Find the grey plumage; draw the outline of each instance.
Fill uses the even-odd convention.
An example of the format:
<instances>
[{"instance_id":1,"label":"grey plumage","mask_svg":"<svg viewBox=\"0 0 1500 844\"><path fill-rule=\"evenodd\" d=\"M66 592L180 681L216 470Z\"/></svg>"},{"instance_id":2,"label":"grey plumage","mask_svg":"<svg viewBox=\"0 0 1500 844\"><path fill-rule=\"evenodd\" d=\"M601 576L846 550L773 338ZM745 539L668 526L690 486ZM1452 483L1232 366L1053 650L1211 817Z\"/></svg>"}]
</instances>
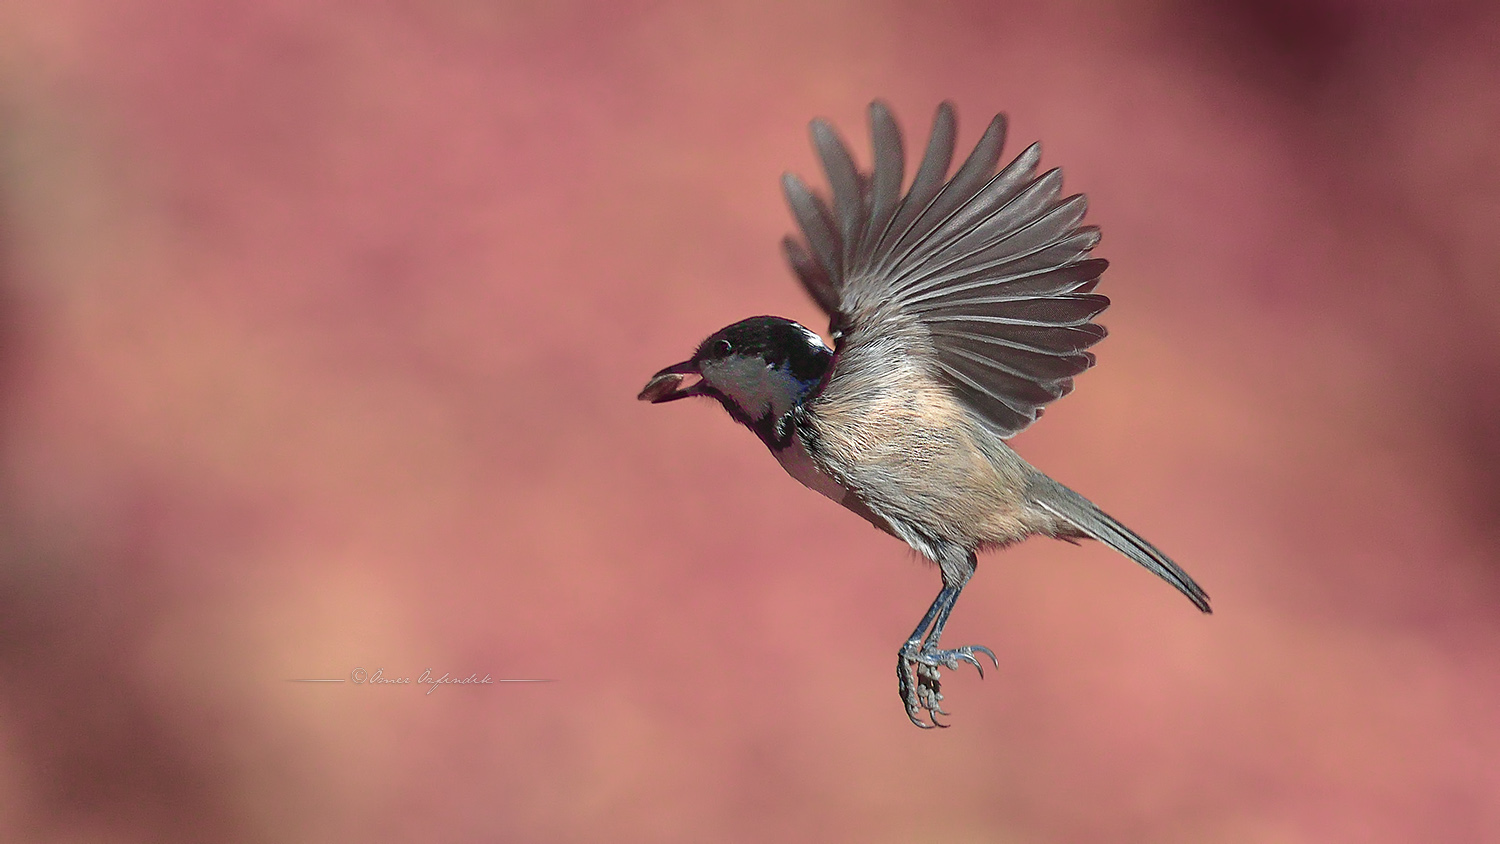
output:
<instances>
[{"instance_id":1,"label":"grey plumage","mask_svg":"<svg viewBox=\"0 0 1500 844\"><path fill-rule=\"evenodd\" d=\"M1170 583L1190 599L1202 612L1211 613L1208 595L1178 565L1153 546L1081 495L1038 472L1031 477L1026 493L1028 501L1073 525L1089 537L1107 544Z\"/></svg>"},{"instance_id":2,"label":"grey plumage","mask_svg":"<svg viewBox=\"0 0 1500 844\"><path fill-rule=\"evenodd\" d=\"M802 235L782 241L789 263L813 299L828 313L835 346L831 352L808 330L780 318L758 317L728 327L706 340L692 360L661 370L640 396L655 403L698 394L716 397L734 417L756 431L793 476L904 541L939 566L944 586L897 659L901 696L914 724L942 713L938 669L995 657L982 646L940 649L937 644L958 595L974 572L977 552L1040 534L1064 539L1091 538L1104 542L1174 585L1205 612L1211 611L1204 591L1164 554L1081 496L1037 471L1004 442L1033 422L1048 403L1072 391L1074 378L1096 362L1089 349L1106 335L1093 320L1110 302L1093 291L1108 263L1090 256L1100 232L1082 224L1087 202L1081 194L1061 198L1062 175L1056 168L1037 175L1041 149L1035 143L1000 169L1007 121L998 115L950 179L957 125L950 105L940 105L924 155L904 196L903 140L890 110L877 101L870 106L873 168L862 172L830 124L816 119L810 131L833 193L826 202L791 173L782 177L786 196ZM699 384L678 388L685 374L701 375Z\"/></svg>"},{"instance_id":3,"label":"grey plumage","mask_svg":"<svg viewBox=\"0 0 1500 844\"><path fill-rule=\"evenodd\" d=\"M1106 297L1091 293L1107 263L1087 256L1098 240L1098 229L1079 226L1087 206L1081 194L1058 200L1062 178L1057 168L1035 177L1041 149L1035 143L996 174L1006 126L1003 116L994 117L972 154L948 182L943 181L954 150L955 119L948 103L939 108L927 150L905 199L893 202L901 177L899 132L888 109L877 101L870 108L876 167L870 177L859 175L846 148L825 121L813 121L813 138L834 190L833 211L792 174L783 178L787 198L811 250L791 241L787 249L795 273L842 333L850 324L873 321L879 313L894 311L916 317L930 339L921 353L932 364L933 374L954 389L997 434L1008 438L1039 417L1042 406L1072 390L1072 378L1092 365L1093 357L1083 351L1106 334L1090 321L1110 304Z\"/></svg>"}]
</instances>

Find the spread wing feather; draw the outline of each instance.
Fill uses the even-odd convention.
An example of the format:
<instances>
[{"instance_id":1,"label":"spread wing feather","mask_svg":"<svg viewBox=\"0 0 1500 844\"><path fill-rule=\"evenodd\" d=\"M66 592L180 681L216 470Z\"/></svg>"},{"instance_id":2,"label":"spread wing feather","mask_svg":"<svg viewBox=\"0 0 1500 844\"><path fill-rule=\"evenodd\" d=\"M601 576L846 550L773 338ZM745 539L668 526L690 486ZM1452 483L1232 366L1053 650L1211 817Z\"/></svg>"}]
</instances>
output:
<instances>
[{"instance_id":1,"label":"spread wing feather","mask_svg":"<svg viewBox=\"0 0 1500 844\"><path fill-rule=\"evenodd\" d=\"M841 344L867 343L896 326L919 326L915 354L996 432L1007 437L1030 425L1048 403L1072 391L1073 378L1095 362L1087 349L1106 335L1092 320L1110 304L1107 298L1092 292L1108 262L1088 257L1099 238L1098 228L1082 225L1087 201L1080 195L1061 198L1062 174L1056 168L1037 175L1041 148L1034 143L997 172L1006 130L1005 116L995 116L964 163L949 179L957 128L951 105L944 103L938 109L923 157L903 197L904 155L901 133L888 108L878 101L870 106L873 169L863 173L832 126L818 119L810 129L833 194L830 205L793 175L784 176L784 189L804 240L788 237L783 244L794 271L815 300L830 316Z\"/></svg>"}]
</instances>

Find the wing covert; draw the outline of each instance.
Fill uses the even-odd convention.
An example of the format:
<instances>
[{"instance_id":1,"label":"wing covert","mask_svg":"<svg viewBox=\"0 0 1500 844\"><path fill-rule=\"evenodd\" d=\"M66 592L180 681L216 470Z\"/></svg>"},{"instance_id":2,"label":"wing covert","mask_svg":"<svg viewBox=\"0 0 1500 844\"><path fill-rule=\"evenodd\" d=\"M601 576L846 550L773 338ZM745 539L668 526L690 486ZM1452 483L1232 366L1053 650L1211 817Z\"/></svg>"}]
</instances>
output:
<instances>
[{"instance_id":1,"label":"wing covert","mask_svg":"<svg viewBox=\"0 0 1500 844\"><path fill-rule=\"evenodd\" d=\"M870 105L873 169L863 173L831 126L822 120L812 121L812 138L833 190L831 206L790 173L783 178L784 190L803 237L783 240L790 265L812 297L829 315L840 342L865 343L891 321L920 326L915 354L997 433L1008 438L1039 417L1044 405L1072 391L1074 377L1095 363L1087 349L1105 336L1105 329L1091 321L1110 304L1107 298L1092 292L1108 262L1088 257L1099 238L1098 228L1081 225L1087 206L1083 195L1061 197L1062 177L1058 168L1037 175L1041 148L1034 143L997 172L1006 130L1004 115L994 117L966 162L949 179L957 126L950 103L939 105L925 153L903 196L904 158L901 132L887 107L878 101Z\"/></svg>"}]
</instances>

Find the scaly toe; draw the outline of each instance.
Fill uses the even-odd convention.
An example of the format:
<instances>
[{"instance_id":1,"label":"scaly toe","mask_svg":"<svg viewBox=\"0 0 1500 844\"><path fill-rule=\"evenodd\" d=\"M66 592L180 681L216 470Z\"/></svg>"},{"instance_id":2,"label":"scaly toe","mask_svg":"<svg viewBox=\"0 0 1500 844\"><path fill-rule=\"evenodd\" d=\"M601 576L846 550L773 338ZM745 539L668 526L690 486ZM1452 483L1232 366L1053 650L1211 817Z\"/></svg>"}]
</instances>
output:
<instances>
[{"instance_id":1,"label":"scaly toe","mask_svg":"<svg viewBox=\"0 0 1500 844\"><path fill-rule=\"evenodd\" d=\"M981 662L973 655L977 652L989 657L998 669L998 661L991 649L981 646L966 646L948 650L933 649L920 651L914 658L919 665L957 669L961 663L972 664L983 678L984 673Z\"/></svg>"},{"instance_id":2,"label":"scaly toe","mask_svg":"<svg viewBox=\"0 0 1500 844\"><path fill-rule=\"evenodd\" d=\"M936 715L949 715L941 706L940 673L936 666L928 664L920 659L921 655L914 647L903 648L898 657L898 672L899 690L909 719L914 725L924 729L943 728L949 726L938 721ZM922 720L924 715L930 722Z\"/></svg>"},{"instance_id":3,"label":"scaly toe","mask_svg":"<svg viewBox=\"0 0 1500 844\"><path fill-rule=\"evenodd\" d=\"M900 693L909 718L914 724L925 729L949 726L938 721L936 715L950 715L940 706L942 701L940 668L957 669L964 664L972 665L983 679L984 675L983 664L975 654L986 656L998 670L998 660L993 651L983 646L967 646L951 649L925 648L919 650L914 640L902 648L898 656L898 676ZM931 723L923 720L924 715Z\"/></svg>"}]
</instances>

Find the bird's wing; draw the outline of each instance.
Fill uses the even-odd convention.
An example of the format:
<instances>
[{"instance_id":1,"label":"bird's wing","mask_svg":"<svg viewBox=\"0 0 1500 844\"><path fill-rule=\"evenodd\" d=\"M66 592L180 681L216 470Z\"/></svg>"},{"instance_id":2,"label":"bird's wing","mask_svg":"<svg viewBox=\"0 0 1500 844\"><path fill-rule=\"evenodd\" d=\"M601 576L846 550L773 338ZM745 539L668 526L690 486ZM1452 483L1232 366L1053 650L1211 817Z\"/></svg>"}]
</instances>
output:
<instances>
[{"instance_id":1,"label":"bird's wing","mask_svg":"<svg viewBox=\"0 0 1500 844\"><path fill-rule=\"evenodd\" d=\"M905 351L918 357L998 434L1008 438L1033 422L1047 403L1071 391L1074 377L1095 363L1087 349L1105 336L1105 328L1090 321L1110 304L1107 298L1092 292L1108 262L1088 256L1100 237L1096 227L1080 226L1087 204L1082 194L1059 199L1062 177L1058 168L1036 175L1041 148L1035 143L997 172L1006 126L1004 115L996 115L964 164L947 179L955 145L955 117L950 103L939 106L928 146L909 189L902 195L904 156L900 131L887 106L877 101L870 106L874 159L871 172L860 171L829 123L815 119L810 128L832 188L832 207L792 174L784 176L784 189L805 241L789 236L782 243L799 280L832 319L832 329L841 344L869 344L892 332L915 338Z\"/></svg>"}]
</instances>

